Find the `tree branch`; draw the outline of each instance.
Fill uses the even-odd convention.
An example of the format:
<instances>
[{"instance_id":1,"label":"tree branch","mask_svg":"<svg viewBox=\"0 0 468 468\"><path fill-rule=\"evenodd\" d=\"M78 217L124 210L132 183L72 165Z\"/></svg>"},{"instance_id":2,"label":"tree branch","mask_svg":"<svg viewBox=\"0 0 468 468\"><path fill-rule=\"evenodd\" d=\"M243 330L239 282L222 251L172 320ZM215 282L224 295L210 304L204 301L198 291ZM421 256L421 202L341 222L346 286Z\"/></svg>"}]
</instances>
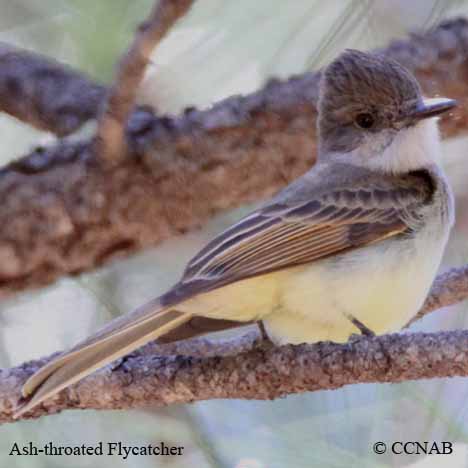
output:
<instances>
[{"instance_id":1,"label":"tree branch","mask_svg":"<svg viewBox=\"0 0 468 468\"><path fill-rule=\"evenodd\" d=\"M90 144L62 143L50 148L41 148L0 171L0 224L0 295L49 282L60 275L92 268L115 254L153 245L168 236L199 224L216 211L268 195L303 172L312 164L315 153L315 106L319 74L308 74L285 82L272 82L262 90L244 98L231 98L204 112L191 110L176 118L156 118L150 111L136 110L128 124L129 145L122 160L110 169L99 164L100 154L93 153ZM364 338L345 344L321 343L313 345L275 347L253 346L257 335L251 334L229 343L213 344L203 339L162 348L152 344L114 365L92 375L29 413L28 418L55 413L67 408L137 408L220 398L271 399L291 393L338 388L348 384L368 382L395 382L413 379L468 375L468 330L428 334L421 333ZM445 136L464 133L468 128L466 64L465 53L468 42L468 22L457 20L442 25L432 32L390 45L386 52L412 70L418 77L427 95L442 94L459 99L462 103L453 118L442 121ZM439 276L419 317L435 309L465 299L468 294L468 265ZM0 371L0 422L9 422L25 379L51 357ZM40 73L31 73L32 87L12 90L29 105L36 106L36 116L29 117L17 102L7 106L4 95L8 85L7 70L0 70L0 106L44 129L49 104L36 99ZM17 73L13 81L25 78L15 57L5 62ZM51 67L70 87L77 76ZM89 114L94 116L99 98L90 107ZM61 124L49 124L58 133L70 130L57 130ZM26 69L38 58L32 55Z\"/></svg>"},{"instance_id":2,"label":"tree branch","mask_svg":"<svg viewBox=\"0 0 468 468\"><path fill-rule=\"evenodd\" d=\"M128 123L129 148L126 157L112 168L103 168L89 143L62 142L47 148L38 148L26 157L0 170L0 226L0 298L24 288L43 286L63 275L90 270L111 258L157 244L170 236L182 233L200 225L216 212L268 196L303 173L314 163L316 145L315 122L318 73L311 73L282 82L272 81L264 89L245 97L234 97L223 101L205 111L189 110L177 117L155 117L150 111L141 109L133 113ZM461 105L450 116L441 120L444 136L466 133L468 129L468 89L466 53L468 46L468 21L455 19L424 35L393 43L386 52L402 62L417 75L427 95L441 94L458 99Z\"/></svg>"},{"instance_id":3,"label":"tree branch","mask_svg":"<svg viewBox=\"0 0 468 468\"><path fill-rule=\"evenodd\" d=\"M355 383L396 382L441 377L468 376L468 331L385 335L372 338L364 337L346 344L322 343L309 345L256 348L236 355L193 357L179 355L173 356L160 356L154 355L130 356L119 366L112 370L108 368L92 375L31 411L25 417L34 418L68 409L123 409L162 406L212 399L272 399L290 394L336 388ZM0 371L0 422L11 422L14 408L17 402L21 383L47 360L29 363L13 369Z\"/></svg>"},{"instance_id":4,"label":"tree branch","mask_svg":"<svg viewBox=\"0 0 468 468\"><path fill-rule=\"evenodd\" d=\"M39 129L51 132L59 136L65 136L78 129L85 121L96 116L100 105L105 95L105 88L93 82L83 75L59 63L39 55L24 50L20 50L5 44L0 44L0 110Z\"/></svg>"},{"instance_id":5,"label":"tree branch","mask_svg":"<svg viewBox=\"0 0 468 468\"><path fill-rule=\"evenodd\" d=\"M288 394L336 388L351 384L369 382L395 382L435 377L468 376L468 330L428 334L424 333L359 338L346 344L320 343L313 345L273 347L259 344L258 333L253 332L235 340L220 342L198 339L163 345L151 343L114 364L92 375L31 411L24 417L34 418L68 409L111 409L166 405L219 398L270 399ZM438 308L453 304L468 297L468 265L439 275L418 318ZM18 402L22 385L28 377L56 355L39 360L25 363L15 368L0 370L0 423L13 421L12 414Z\"/></svg>"},{"instance_id":6,"label":"tree branch","mask_svg":"<svg viewBox=\"0 0 468 468\"><path fill-rule=\"evenodd\" d=\"M442 274L438 275L433 284L430 292L422 308L417 314L408 324L408 326L420 319L429 313L442 308L453 305L468 298L468 265L457 268L453 268Z\"/></svg>"},{"instance_id":7,"label":"tree branch","mask_svg":"<svg viewBox=\"0 0 468 468\"><path fill-rule=\"evenodd\" d=\"M140 25L131 46L119 63L114 84L110 87L106 104L98 125L96 144L96 150L101 160L114 163L124 157L127 152L127 147L125 135L126 123L134 105L138 89L153 50L177 20L186 13L192 4L194 0L157 0L147 20Z\"/></svg>"}]
</instances>

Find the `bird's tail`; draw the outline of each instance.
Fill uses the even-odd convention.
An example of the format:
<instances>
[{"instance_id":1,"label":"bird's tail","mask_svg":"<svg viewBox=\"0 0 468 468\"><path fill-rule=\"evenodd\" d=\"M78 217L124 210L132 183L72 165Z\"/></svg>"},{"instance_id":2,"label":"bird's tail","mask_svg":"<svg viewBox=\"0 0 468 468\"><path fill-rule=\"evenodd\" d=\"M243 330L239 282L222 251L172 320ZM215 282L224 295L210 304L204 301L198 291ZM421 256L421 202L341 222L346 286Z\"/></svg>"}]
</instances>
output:
<instances>
[{"instance_id":1,"label":"bird's tail","mask_svg":"<svg viewBox=\"0 0 468 468\"><path fill-rule=\"evenodd\" d=\"M163 306L160 299L155 299L130 314L117 318L97 333L68 351L63 353L40 369L27 380L22 389L23 396L26 400L17 410L13 417L17 418L42 402L46 399L105 365L125 355L191 320L193 314L178 312L170 309L167 305Z\"/></svg>"}]
</instances>

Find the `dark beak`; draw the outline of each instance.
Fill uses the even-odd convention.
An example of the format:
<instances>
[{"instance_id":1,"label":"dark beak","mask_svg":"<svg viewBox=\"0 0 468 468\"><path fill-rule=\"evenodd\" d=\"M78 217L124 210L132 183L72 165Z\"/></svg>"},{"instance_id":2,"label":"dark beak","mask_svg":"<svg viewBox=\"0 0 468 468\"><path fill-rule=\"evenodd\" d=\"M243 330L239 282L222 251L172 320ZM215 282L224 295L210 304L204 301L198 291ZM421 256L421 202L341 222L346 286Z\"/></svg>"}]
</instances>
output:
<instances>
[{"instance_id":1,"label":"dark beak","mask_svg":"<svg viewBox=\"0 0 468 468\"><path fill-rule=\"evenodd\" d=\"M410 111L408 117L415 120L420 120L437 116L447 111L453 109L457 105L456 101L452 99L442 98L433 98L431 99L424 99L416 105L417 106Z\"/></svg>"}]
</instances>

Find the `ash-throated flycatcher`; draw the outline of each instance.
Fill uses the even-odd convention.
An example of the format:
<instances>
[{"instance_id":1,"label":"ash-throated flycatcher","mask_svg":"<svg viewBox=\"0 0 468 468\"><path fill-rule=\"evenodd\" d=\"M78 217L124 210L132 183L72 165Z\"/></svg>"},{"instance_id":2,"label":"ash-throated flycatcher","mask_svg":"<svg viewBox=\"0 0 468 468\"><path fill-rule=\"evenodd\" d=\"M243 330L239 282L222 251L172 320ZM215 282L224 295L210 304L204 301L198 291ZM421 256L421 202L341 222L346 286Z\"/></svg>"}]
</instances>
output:
<instances>
[{"instance_id":1,"label":"ash-throated flycatcher","mask_svg":"<svg viewBox=\"0 0 468 468\"><path fill-rule=\"evenodd\" d=\"M399 330L421 307L438 269L454 216L453 197L440 166L439 136L435 120L430 118L454 107L455 101L448 99L423 100L418 83L408 71L392 60L348 49L325 69L321 82L318 115L319 148L317 164L307 173L283 190L270 201L215 238L190 261L181 279L170 291L133 312L113 321L96 334L50 362L28 379L23 388L23 396L29 400L17 412L16 417L97 369L154 339L177 340L231 326L236 323L262 320L269 336L276 343L298 343L325 340L346 341L359 324L379 334Z\"/></svg>"}]
</instances>

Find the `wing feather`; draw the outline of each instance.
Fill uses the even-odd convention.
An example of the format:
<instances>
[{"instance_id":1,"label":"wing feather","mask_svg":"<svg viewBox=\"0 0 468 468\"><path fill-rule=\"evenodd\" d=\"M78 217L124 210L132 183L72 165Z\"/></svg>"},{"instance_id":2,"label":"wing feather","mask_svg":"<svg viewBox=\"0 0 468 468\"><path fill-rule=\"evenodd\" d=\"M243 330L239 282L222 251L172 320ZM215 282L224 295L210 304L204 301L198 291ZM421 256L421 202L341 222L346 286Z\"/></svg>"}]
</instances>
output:
<instances>
[{"instance_id":1,"label":"wing feather","mask_svg":"<svg viewBox=\"0 0 468 468\"><path fill-rule=\"evenodd\" d=\"M251 214L221 234L205 247L187 266L180 284L200 282L207 289L249 277L313 261L354 248L358 248L386 238L404 233L416 227L421 207L430 200L433 188L426 175L406 175L360 181L360 184L341 187L315 195L309 194L301 199L295 196L271 203Z\"/></svg>"}]
</instances>

